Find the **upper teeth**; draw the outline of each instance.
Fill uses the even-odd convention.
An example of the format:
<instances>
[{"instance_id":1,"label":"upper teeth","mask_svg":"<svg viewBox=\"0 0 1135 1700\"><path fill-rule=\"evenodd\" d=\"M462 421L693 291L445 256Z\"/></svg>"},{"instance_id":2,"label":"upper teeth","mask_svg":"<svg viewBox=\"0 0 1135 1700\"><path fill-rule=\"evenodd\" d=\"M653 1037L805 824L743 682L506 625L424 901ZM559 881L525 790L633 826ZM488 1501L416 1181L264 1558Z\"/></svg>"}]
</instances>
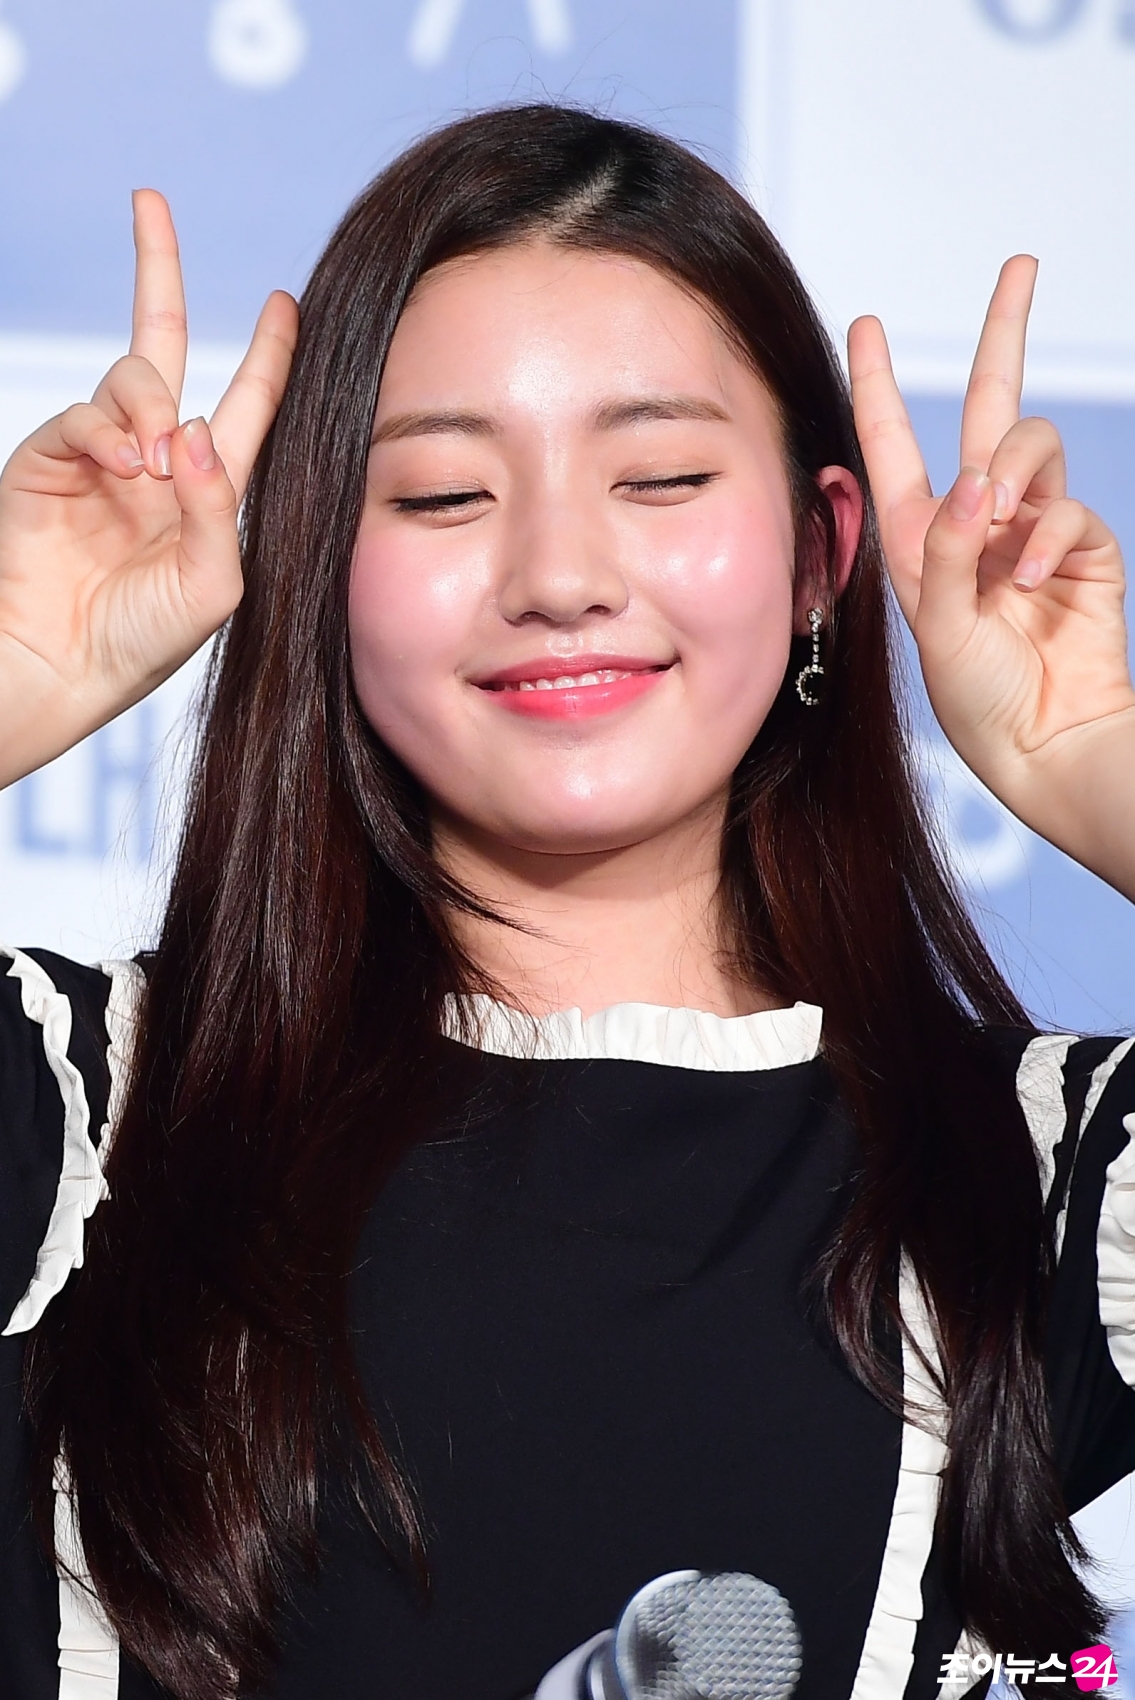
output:
<instances>
[{"instance_id":1,"label":"upper teeth","mask_svg":"<svg viewBox=\"0 0 1135 1700\"><path fill-rule=\"evenodd\" d=\"M504 687L507 689L534 690L562 689L608 683L633 675L630 670L617 670L609 669L595 672L589 672L579 676L561 675L553 677L543 677L533 680L521 680L517 684Z\"/></svg>"}]
</instances>

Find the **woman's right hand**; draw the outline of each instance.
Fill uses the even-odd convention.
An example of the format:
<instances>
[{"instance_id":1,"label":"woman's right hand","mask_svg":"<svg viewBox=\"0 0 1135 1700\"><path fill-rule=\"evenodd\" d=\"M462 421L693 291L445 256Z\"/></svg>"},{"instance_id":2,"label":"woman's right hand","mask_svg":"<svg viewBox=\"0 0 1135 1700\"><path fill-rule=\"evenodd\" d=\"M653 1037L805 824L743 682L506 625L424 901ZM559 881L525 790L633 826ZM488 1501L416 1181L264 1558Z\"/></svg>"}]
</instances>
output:
<instances>
[{"instance_id":1,"label":"woman's right hand","mask_svg":"<svg viewBox=\"0 0 1135 1700\"><path fill-rule=\"evenodd\" d=\"M284 391L299 322L296 303L281 291L271 296L261 314L248 351L212 418L178 423L187 341L185 306L176 237L167 204L158 192L142 189L134 197L136 272L131 350L106 373L90 404L77 404L42 426L17 449L0 476L0 784L9 783L53 758L158 686L228 618L243 591L236 516L251 468Z\"/></svg>"}]
</instances>

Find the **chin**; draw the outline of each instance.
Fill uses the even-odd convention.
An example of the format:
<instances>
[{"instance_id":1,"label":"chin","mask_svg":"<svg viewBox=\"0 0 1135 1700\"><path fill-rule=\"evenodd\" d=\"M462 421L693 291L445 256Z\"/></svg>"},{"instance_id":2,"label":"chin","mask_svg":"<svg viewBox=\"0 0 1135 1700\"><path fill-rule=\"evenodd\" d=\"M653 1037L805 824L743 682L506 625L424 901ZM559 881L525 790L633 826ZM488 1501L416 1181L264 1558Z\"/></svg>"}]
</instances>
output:
<instances>
[{"instance_id":1,"label":"chin","mask_svg":"<svg viewBox=\"0 0 1135 1700\"><path fill-rule=\"evenodd\" d=\"M668 822L651 819L580 819L578 813L574 816L549 818L533 821L502 823L490 829L490 835L520 851L553 855L603 854L623 850L665 831Z\"/></svg>"}]
</instances>

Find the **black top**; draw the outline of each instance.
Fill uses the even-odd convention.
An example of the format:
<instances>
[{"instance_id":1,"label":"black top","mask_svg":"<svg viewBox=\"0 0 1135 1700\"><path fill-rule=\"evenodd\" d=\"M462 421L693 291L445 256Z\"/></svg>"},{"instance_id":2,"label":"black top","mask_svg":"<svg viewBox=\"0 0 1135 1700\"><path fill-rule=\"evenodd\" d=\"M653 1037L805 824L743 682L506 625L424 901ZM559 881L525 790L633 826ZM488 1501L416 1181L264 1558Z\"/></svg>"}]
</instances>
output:
<instances>
[{"instance_id":1,"label":"black top","mask_svg":"<svg viewBox=\"0 0 1135 1700\"><path fill-rule=\"evenodd\" d=\"M321 1514L327 1557L317 1582L300 1588L281 1627L282 1662L268 1693L279 1700L520 1700L568 1650L613 1622L626 1599L654 1575L680 1568L743 1570L776 1584L797 1614L805 1654L798 1700L841 1700L859 1679L861 1700L929 1700L962 1627L939 1588L930 1541L934 1476L899 1475L926 1458L926 1436L912 1435L854 1380L813 1314L807 1279L854 1160L854 1137L821 1058L731 1073L609 1058L537 1062L483 1055L472 1108L407 1157L370 1211L359 1248L352 1309L360 1367L383 1433L412 1483L423 1514L432 1584L428 1601L389 1561L334 1482ZM1113 1341L1100 1321L1096 1240L1108 1164L1128 1149L1121 1117L1135 1098L1135 1072L1110 1041L1038 1041L1022 1074L1044 1174L1055 1173L1054 1213L1071 1184L1052 1325L1050 1372L1059 1454L1073 1509L1135 1467L1135 1399L1116 1366L1135 1359L1115 1321L1116 1285L1105 1303ZM33 1280L63 1167L65 1095L18 962L0 984L0 1314L16 1311ZM0 1691L14 1700L141 1700L161 1692L128 1662L97 1689L71 1688L57 1666L60 1585L27 1531L17 1379L30 1310L25 1300L22 1332L0 1339ZM72 1007L68 1053L87 1085L91 1144L105 1115L107 977L38 951L30 955ZM1083 1138L1062 1137L1068 1107L1077 1134L1094 1077ZM1124 1210L1119 1181L1108 1192L1112 1217Z\"/></svg>"}]
</instances>

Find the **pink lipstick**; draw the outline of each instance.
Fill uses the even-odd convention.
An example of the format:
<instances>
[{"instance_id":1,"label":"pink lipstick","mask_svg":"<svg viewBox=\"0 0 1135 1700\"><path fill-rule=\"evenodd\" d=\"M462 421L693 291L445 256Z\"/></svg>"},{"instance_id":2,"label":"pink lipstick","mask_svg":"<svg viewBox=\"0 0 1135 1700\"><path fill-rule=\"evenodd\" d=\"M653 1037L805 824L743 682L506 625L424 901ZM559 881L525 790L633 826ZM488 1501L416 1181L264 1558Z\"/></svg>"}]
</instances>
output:
<instances>
[{"instance_id":1,"label":"pink lipstick","mask_svg":"<svg viewBox=\"0 0 1135 1700\"><path fill-rule=\"evenodd\" d=\"M656 686L672 664L635 657L590 654L567 658L544 657L501 670L474 683L504 709L518 714L547 719L576 719L609 712L630 703Z\"/></svg>"}]
</instances>

